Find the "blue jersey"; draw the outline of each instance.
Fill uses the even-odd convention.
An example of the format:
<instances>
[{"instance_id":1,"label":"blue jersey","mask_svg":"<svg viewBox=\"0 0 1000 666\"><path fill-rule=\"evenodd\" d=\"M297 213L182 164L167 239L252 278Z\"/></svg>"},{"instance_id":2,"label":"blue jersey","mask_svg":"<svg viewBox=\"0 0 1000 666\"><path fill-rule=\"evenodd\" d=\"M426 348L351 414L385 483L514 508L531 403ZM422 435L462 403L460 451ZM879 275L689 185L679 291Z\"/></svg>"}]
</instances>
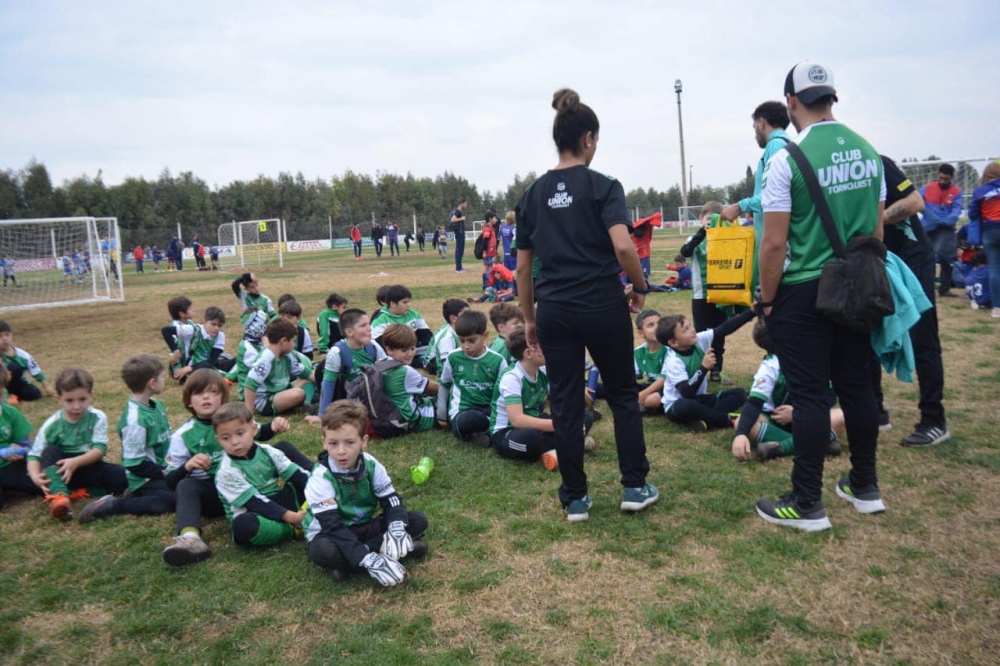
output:
<instances>
[{"instance_id":1,"label":"blue jersey","mask_svg":"<svg viewBox=\"0 0 1000 666\"><path fill-rule=\"evenodd\" d=\"M503 255L511 255L516 233L516 225L505 224L500 227L499 232L503 247Z\"/></svg>"},{"instance_id":2,"label":"blue jersey","mask_svg":"<svg viewBox=\"0 0 1000 666\"><path fill-rule=\"evenodd\" d=\"M990 307L992 303L989 287L989 268L985 265L971 270L965 280L966 288L966 292L969 298L980 307Z\"/></svg>"},{"instance_id":3,"label":"blue jersey","mask_svg":"<svg viewBox=\"0 0 1000 666\"><path fill-rule=\"evenodd\" d=\"M13 259L0 259L0 267L2 265L3 275L8 276L14 275L15 269L15 264Z\"/></svg>"}]
</instances>

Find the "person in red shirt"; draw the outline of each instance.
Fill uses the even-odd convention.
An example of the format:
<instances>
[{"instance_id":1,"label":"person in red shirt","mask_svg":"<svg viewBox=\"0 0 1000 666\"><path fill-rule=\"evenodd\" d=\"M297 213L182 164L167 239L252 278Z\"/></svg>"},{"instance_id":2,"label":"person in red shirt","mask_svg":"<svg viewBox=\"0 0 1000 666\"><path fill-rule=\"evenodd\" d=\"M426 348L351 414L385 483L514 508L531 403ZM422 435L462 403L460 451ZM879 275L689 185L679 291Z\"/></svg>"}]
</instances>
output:
<instances>
[{"instance_id":1,"label":"person in red shirt","mask_svg":"<svg viewBox=\"0 0 1000 666\"><path fill-rule=\"evenodd\" d=\"M139 245L136 245L133 251L133 256L135 261L136 269L136 273L144 273L143 265L143 261L145 257L143 248Z\"/></svg>"},{"instance_id":2,"label":"person in red shirt","mask_svg":"<svg viewBox=\"0 0 1000 666\"><path fill-rule=\"evenodd\" d=\"M351 227L350 234L353 245L354 254L355 260L360 260L361 258L362 236L358 224L356 223Z\"/></svg>"},{"instance_id":3,"label":"person in red shirt","mask_svg":"<svg viewBox=\"0 0 1000 666\"><path fill-rule=\"evenodd\" d=\"M483 255L484 269L484 276L488 274L495 261L497 254L498 236L497 232L498 226L498 218L496 213L492 210L487 210L485 217L485 221L482 233L486 242L486 247Z\"/></svg>"}]
</instances>

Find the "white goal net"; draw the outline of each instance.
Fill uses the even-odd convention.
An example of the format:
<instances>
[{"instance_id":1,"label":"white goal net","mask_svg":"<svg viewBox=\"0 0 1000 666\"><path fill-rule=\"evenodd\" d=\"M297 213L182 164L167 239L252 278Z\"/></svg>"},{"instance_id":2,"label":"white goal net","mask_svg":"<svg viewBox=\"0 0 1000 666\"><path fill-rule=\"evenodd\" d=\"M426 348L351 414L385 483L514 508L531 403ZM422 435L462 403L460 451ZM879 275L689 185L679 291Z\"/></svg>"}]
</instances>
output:
<instances>
[{"instance_id":1,"label":"white goal net","mask_svg":"<svg viewBox=\"0 0 1000 666\"><path fill-rule=\"evenodd\" d=\"M0 220L0 271L3 275L3 286L0 290L0 309L9 310L81 304L91 302L124 300L124 291L120 276L120 237L116 218L62 218Z\"/></svg>"},{"instance_id":2,"label":"white goal net","mask_svg":"<svg viewBox=\"0 0 1000 666\"><path fill-rule=\"evenodd\" d=\"M689 235L695 231L700 224L699 220L703 206L698 205L696 206L682 206L678 208L678 223L677 230L679 235Z\"/></svg>"},{"instance_id":3,"label":"white goal net","mask_svg":"<svg viewBox=\"0 0 1000 666\"><path fill-rule=\"evenodd\" d=\"M239 268L274 265L283 268L286 237L284 222L279 219L264 219L266 220L236 221L220 225L218 229L219 245L219 261L222 268Z\"/></svg>"}]
</instances>

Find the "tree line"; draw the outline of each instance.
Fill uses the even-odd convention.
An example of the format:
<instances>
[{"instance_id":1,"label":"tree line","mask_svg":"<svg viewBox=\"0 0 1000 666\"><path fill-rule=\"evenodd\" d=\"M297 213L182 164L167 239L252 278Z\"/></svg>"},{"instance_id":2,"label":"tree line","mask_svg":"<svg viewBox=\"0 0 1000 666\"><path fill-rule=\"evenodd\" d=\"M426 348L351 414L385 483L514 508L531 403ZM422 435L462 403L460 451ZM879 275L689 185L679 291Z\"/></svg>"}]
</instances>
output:
<instances>
[{"instance_id":1,"label":"tree line","mask_svg":"<svg viewBox=\"0 0 1000 666\"><path fill-rule=\"evenodd\" d=\"M433 178L378 172L374 176L347 171L333 178L308 180L301 174L279 173L276 179L262 174L250 181L234 181L215 189L188 170L175 176L165 169L156 180L129 177L117 185L104 184L100 171L93 177L83 175L54 186L45 164L33 161L20 170L0 170L0 219L15 219L76 216L117 217L124 245L167 243L180 222L185 240L197 235L207 244L216 241L218 225L235 220L284 218L289 240L347 237L350 226L356 222L369 229L372 216L382 222L392 217L405 229L411 229L415 220L428 233L445 221L458 199L465 197L469 203L466 213L469 220L482 219L486 209L496 210L501 216L515 205L537 174L516 175L504 191L481 191L465 178L448 171ZM626 193L626 202L631 212L645 216L662 209L666 219L675 219L682 200L680 188L675 185L665 190L635 188ZM703 186L689 190L689 204L698 205L709 200L734 201L753 193L753 174L749 166L744 179L726 187Z\"/></svg>"}]
</instances>

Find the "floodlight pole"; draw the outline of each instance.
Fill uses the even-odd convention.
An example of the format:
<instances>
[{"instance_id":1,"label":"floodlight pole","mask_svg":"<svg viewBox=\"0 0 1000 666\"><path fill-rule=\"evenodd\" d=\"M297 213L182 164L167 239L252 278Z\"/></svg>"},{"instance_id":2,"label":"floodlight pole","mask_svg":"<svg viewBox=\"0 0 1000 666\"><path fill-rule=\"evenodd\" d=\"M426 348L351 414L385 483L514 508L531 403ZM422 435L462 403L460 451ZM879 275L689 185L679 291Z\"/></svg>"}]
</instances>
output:
<instances>
[{"instance_id":1,"label":"floodlight pole","mask_svg":"<svg viewBox=\"0 0 1000 666\"><path fill-rule=\"evenodd\" d=\"M682 81L678 78L674 83L675 92L677 96L678 113L680 144L681 172L682 176L682 197L683 205L686 209L688 205L687 172L684 145L683 127L681 105Z\"/></svg>"}]
</instances>

